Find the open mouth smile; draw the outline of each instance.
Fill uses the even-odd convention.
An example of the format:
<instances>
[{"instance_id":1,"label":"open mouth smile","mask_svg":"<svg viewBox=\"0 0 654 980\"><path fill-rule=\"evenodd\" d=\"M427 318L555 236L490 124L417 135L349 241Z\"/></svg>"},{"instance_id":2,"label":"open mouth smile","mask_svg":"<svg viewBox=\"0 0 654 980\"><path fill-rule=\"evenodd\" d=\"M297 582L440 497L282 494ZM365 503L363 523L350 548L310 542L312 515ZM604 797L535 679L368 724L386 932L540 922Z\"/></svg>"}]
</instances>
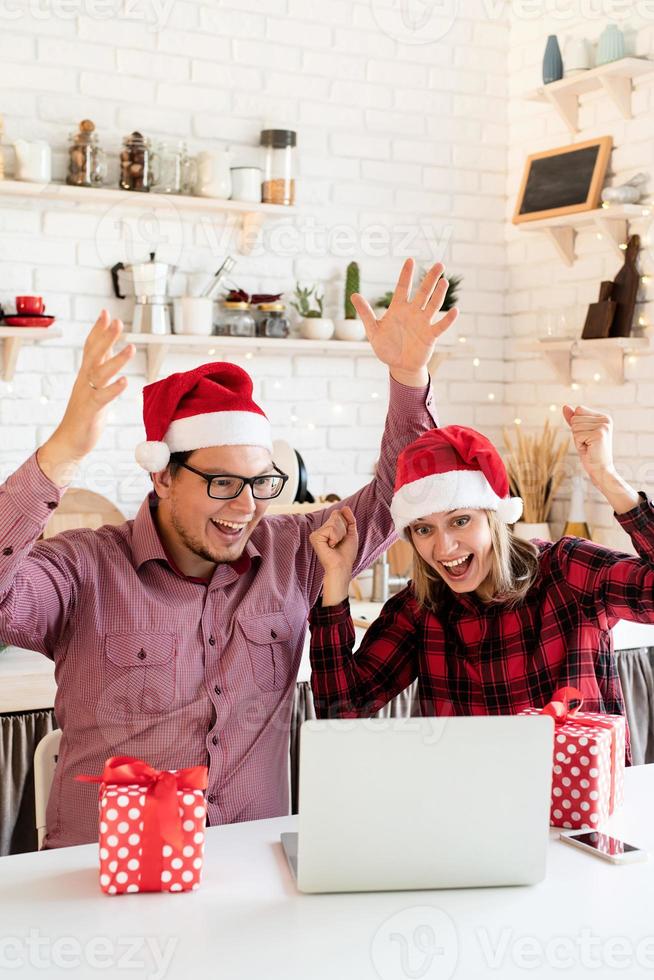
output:
<instances>
[{"instance_id":1,"label":"open mouth smile","mask_svg":"<svg viewBox=\"0 0 654 980\"><path fill-rule=\"evenodd\" d=\"M468 576L474 560L474 555L470 552L469 554L449 561L438 561L438 566L443 570L445 577L455 580L462 580Z\"/></svg>"}]
</instances>

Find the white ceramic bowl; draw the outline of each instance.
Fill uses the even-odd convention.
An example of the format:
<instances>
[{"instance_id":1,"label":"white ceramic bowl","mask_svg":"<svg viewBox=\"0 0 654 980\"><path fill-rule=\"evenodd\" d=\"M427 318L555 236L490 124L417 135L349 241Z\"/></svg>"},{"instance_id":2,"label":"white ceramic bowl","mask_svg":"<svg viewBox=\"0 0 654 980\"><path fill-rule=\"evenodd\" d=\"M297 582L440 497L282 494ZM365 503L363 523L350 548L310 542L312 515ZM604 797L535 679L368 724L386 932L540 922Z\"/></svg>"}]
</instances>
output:
<instances>
[{"instance_id":1,"label":"white ceramic bowl","mask_svg":"<svg viewBox=\"0 0 654 980\"><path fill-rule=\"evenodd\" d=\"M335 321L335 335L336 339L344 341L363 341L366 337L365 328L362 321L358 317L353 319L340 319Z\"/></svg>"},{"instance_id":2,"label":"white ceramic bowl","mask_svg":"<svg viewBox=\"0 0 654 980\"><path fill-rule=\"evenodd\" d=\"M331 318L321 317L323 318L314 318L308 317L302 319L300 323L300 334L304 339L317 340L327 340L331 339L334 333L334 324Z\"/></svg>"}]
</instances>

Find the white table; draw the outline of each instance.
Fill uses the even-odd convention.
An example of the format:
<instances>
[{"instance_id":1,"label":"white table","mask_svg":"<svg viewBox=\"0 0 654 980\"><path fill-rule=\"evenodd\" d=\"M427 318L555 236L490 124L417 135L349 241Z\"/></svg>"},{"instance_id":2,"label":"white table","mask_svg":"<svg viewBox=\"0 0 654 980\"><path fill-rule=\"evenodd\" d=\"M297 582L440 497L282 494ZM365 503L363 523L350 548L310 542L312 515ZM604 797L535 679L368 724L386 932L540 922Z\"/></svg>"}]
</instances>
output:
<instances>
[{"instance_id":1,"label":"white table","mask_svg":"<svg viewBox=\"0 0 654 980\"><path fill-rule=\"evenodd\" d=\"M397 980L410 977L467 980L479 977L512 978L539 977L602 978L651 976L654 969L654 862L615 867L563 845L552 832L547 879L536 887L309 896L296 892L279 843L280 831L294 829L296 817L208 829L203 882L197 893L105 896L97 885L97 845L0 858L0 975L24 978L161 977L177 978L214 977L223 980ZM627 805L609 824L615 833L654 852L654 765L627 771ZM157 967L152 948L172 954L167 966ZM8 970L9 963L20 957L21 969ZM127 970L128 956L140 968Z\"/></svg>"}]
</instances>

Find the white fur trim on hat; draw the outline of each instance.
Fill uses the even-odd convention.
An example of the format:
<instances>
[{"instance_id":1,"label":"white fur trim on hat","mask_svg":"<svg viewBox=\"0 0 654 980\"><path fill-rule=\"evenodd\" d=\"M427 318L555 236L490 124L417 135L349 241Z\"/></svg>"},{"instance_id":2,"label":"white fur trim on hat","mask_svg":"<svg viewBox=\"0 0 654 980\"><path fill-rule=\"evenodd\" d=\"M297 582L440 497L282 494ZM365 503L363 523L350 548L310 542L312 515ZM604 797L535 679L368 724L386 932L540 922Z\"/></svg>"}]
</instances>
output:
<instances>
[{"instance_id":1,"label":"white fur trim on hat","mask_svg":"<svg viewBox=\"0 0 654 980\"><path fill-rule=\"evenodd\" d=\"M523 502L521 497L509 497L508 498L500 499L497 509L498 516L504 523L513 524L519 520L523 512Z\"/></svg>"},{"instance_id":2,"label":"white fur trim on hat","mask_svg":"<svg viewBox=\"0 0 654 980\"><path fill-rule=\"evenodd\" d=\"M482 471L455 470L444 473L430 475L404 485L394 494L391 505L391 513L397 532L401 535L407 526L416 520L430 514L465 508L495 510L504 523L513 523L522 514L522 500L518 498L501 498L495 493Z\"/></svg>"},{"instance_id":3,"label":"white fur trim on hat","mask_svg":"<svg viewBox=\"0 0 654 980\"><path fill-rule=\"evenodd\" d=\"M170 457L170 450L168 446L165 442L153 441L144 441L137 446L135 450L135 457L140 466L144 468L148 473L157 473L164 469L168 464Z\"/></svg>"},{"instance_id":4,"label":"white fur trim on hat","mask_svg":"<svg viewBox=\"0 0 654 980\"><path fill-rule=\"evenodd\" d=\"M272 452L272 432L269 420L263 415L249 411L223 411L202 414L174 420L170 425L164 437L171 453L221 445L252 445L264 447Z\"/></svg>"}]
</instances>

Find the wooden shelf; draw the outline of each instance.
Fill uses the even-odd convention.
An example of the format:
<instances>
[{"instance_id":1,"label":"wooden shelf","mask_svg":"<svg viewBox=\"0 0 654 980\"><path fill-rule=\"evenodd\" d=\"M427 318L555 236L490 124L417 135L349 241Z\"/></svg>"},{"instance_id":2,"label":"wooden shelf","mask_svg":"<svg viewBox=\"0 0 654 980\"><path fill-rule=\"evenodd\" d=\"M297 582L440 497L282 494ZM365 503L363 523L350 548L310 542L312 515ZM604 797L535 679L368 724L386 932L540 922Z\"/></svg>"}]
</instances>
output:
<instances>
[{"instance_id":1,"label":"wooden shelf","mask_svg":"<svg viewBox=\"0 0 654 980\"><path fill-rule=\"evenodd\" d=\"M118 204L142 208L147 205L153 212L160 208L203 215L220 214L232 215L239 222L239 250L245 254L249 253L255 244L262 225L266 220L284 217L298 213L295 207L181 195L131 192L109 187L94 188L76 187L54 182L43 184L12 180L1 180L0 185L0 196L20 198L35 198L59 201L73 205L98 206L104 208Z\"/></svg>"},{"instance_id":2,"label":"wooden shelf","mask_svg":"<svg viewBox=\"0 0 654 980\"><path fill-rule=\"evenodd\" d=\"M651 216L651 207L647 204L632 204L628 205L607 205L596 209L548 218L526 221L516 226L522 232L540 232L549 238L563 262L570 267L576 259L575 249L576 234L579 229L594 227L597 235L608 243L618 257L622 260L624 248L629 236L629 222Z\"/></svg>"},{"instance_id":3,"label":"wooden shelf","mask_svg":"<svg viewBox=\"0 0 654 980\"><path fill-rule=\"evenodd\" d=\"M0 326L0 346L2 350L2 379L6 382L10 382L13 378L19 353L22 347L26 344L36 343L61 336L61 332L51 327L47 328L25 328Z\"/></svg>"},{"instance_id":4,"label":"wooden shelf","mask_svg":"<svg viewBox=\"0 0 654 980\"><path fill-rule=\"evenodd\" d=\"M521 352L537 352L549 361L562 384L569 385L572 381L572 362L575 357L596 360L601 363L609 379L618 385L624 383L624 356L633 353L643 353L652 350L648 338L637 337L621 338L599 339L568 339L548 338L532 341L518 341L515 348Z\"/></svg>"},{"instance_id":5,"label":"wooden shelf","mask_svg":"<svg viewBox=\"0 0 654 980\"><path fill-rule=\"evenodd\" d=\"M257 353L272 356L306 355L317 354L337 356L350 355L375 356L368 341L308 340L297 338L243 338L237 337L181 335L171 334L166 336L149 334L125 333L121 339L146 351L148 382L156 380L167 355L172 352L194 352L227 359L231 356L253 358ZM430 373L435 373L439 366L453 354L453 350L442 349L434 354L429 366Z\"/></svg>"},{"instance_id":6,"label":"wooden shelf","mask_svg":"<svg viewBox=\"0 0 654 980\"><path fill-rule=\"evenodd\" d=\"M579 132L578 114L580 96L592 91L603 90L613 102L624 118L631 118L631 104L632 82L635 77L654 71L654 61L646 59L627 57L543 86L525 96L529 100L551 103L572 133Z\"/></svg>"}]
</instances>

